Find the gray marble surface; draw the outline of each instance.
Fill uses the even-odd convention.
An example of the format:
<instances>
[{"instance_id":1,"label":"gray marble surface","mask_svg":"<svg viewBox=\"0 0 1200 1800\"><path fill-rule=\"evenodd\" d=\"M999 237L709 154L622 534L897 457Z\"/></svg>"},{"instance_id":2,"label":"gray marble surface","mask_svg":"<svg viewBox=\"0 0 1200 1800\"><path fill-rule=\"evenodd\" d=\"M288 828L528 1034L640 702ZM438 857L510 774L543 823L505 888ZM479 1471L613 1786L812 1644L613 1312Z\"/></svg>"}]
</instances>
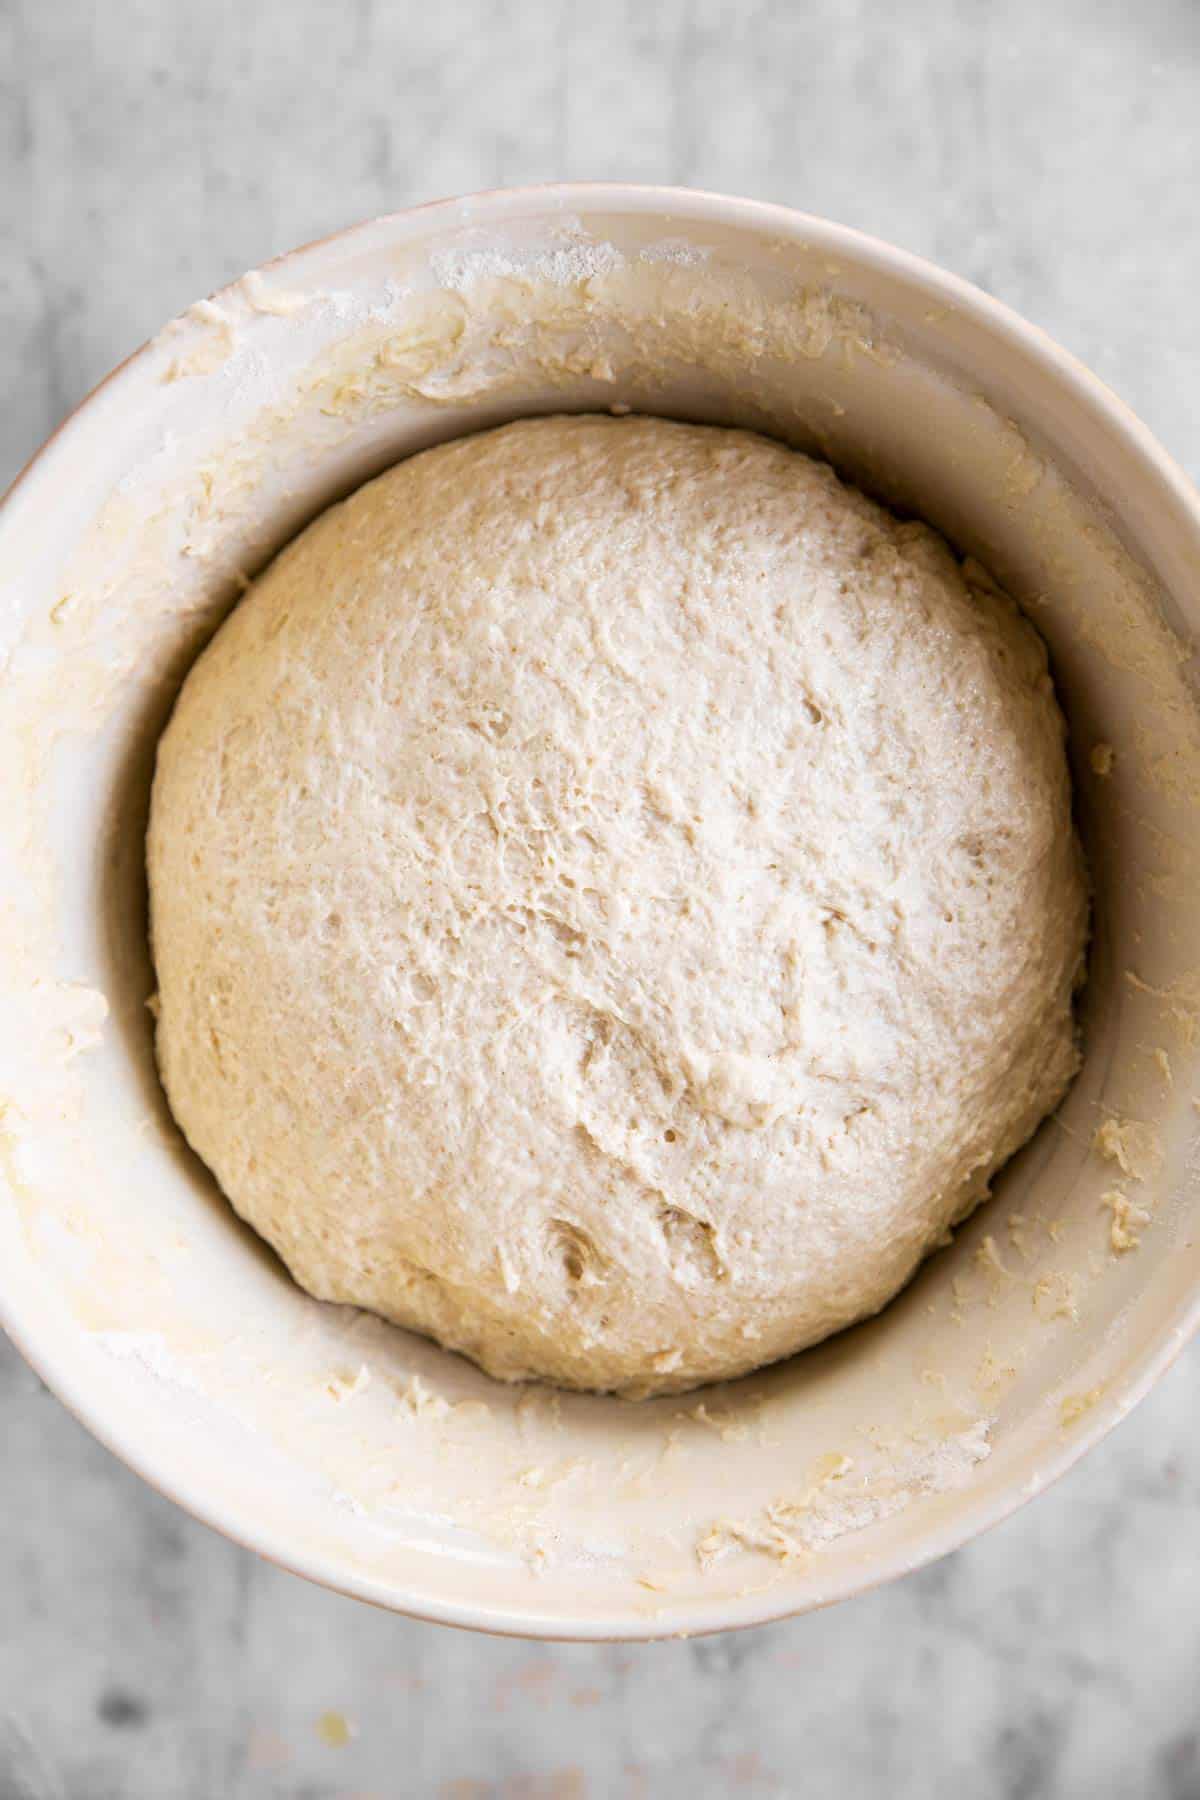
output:
<instances>
[{"instance_id":1,"label":"gray marble surface","mask_svg":"<svg viewBox=\"0 0 1200 1800\"><path fill-rule=\"evenodd\" d=\"M861 226L941 261L1011 302L1082 356L1129 400L1194 476L1200 473L1200 7L1192 0L918 0L890 7L861 0L524 0L208 0L0 0L0 489L75 400L168 316L249 266L350 220L450 192L563 176L665 180L778 199ZM91 1441L0 1340L0 1800L350 1800L762 1795L1193 1800L1200 1795L1200 1364L1194 1349L1120 1430L1054 1490L990 1535L918 1576L831 1612L737 1637L638 1648L529 1646L409 1624L318 1591L247 1556L160 1500Z\"/></svg>"}]
</instances>

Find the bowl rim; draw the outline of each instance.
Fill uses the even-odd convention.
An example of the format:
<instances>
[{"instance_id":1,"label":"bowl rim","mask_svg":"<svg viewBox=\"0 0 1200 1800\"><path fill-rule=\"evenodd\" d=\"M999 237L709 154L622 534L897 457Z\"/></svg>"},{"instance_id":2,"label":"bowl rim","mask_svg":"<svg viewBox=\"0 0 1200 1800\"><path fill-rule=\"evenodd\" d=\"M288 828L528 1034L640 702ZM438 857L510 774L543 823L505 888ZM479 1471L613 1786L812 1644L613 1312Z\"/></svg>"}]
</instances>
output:
<instances>
[{"instance_id":1,"label":"bowl rim","mask_svg":"<svg viewBox=\"0 0 1200 1800\"><path fill-rule=\"evenodd\" d=\"M569 1642L639 1641L696 1636L774 1622L851 1598L925 1566L1005 1519L1073 1466L1118 1423L1164 1374L1200 1327L1199 1283L1125 1361L1069 1437L1061 1433L1039 1461L1036 1480L1011 1479L996 1492L965 1502L923 1536L916 1549L890 1549L859 1569L848 1569L803 1601L785 1591L714 1600L703 1606L665 1602L653 1616L626 1608L574 1619L520 1605L493 1606L441 1600L365 1573L317 1546L295 1548L284 1532L245 1515L244 1503L219 1499L194 1483L130 1423L124 1407L107 1407L102 1390L76 1358L60 1355L51 1331L41 1337L0 1286L0 1325L36 1373L88 1432L153 1488L209 1527L281 1568L351 1598L415 1618L500 1635ZM376 232L403 244L440 225L494 225L513 217L608 211L619 216L654 215L770 231L777 237L842 256L918 290L935 304L953 305L1028 361L1143 466L1164 505L1200 555L1200 491L1137 416L1103 381L1044 331L967 280L859 229L779 204L683 186L577 180L481 190L369 218L315 238L258 266L281 272L317 250ZM156 340L149 339L123 360L71 410L16 475L0 499L0 533L17 501L40 480L49 480L56 453L118 383L134 375ZM218 305L236 281L211 294Z\"/></svg>"}]
</instances>

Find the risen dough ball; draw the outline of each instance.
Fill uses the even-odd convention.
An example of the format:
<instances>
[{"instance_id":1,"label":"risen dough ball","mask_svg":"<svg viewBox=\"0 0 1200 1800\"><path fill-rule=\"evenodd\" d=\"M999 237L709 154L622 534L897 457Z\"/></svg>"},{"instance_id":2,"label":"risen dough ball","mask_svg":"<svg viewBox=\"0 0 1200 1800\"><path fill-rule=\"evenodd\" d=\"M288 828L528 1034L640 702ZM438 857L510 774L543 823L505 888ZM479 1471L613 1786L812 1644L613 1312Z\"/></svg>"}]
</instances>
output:
<instances>
[{"instance_id":1,"label":"risen dough ball","mask_svg":"<svg viewBox=\"0 0 1200 1800\"><path fill-rule=\"evenodd\" d=\"M780 1358L882 1308L1064 1092L1077 1063L1071 1003L1085 942L1085 891L1058 712L1040 640L1012 605L925 526L898 522L813 461L752 435L634 418L569 417L523 422L414 456L324 514L256 582L189 675L159 752L148 850L162 1073L177 1119L232 1201L315 1296L366 1307L464 1352L495 1374L635 1393L682 1389Z\"/></svg>"}]
</instances>

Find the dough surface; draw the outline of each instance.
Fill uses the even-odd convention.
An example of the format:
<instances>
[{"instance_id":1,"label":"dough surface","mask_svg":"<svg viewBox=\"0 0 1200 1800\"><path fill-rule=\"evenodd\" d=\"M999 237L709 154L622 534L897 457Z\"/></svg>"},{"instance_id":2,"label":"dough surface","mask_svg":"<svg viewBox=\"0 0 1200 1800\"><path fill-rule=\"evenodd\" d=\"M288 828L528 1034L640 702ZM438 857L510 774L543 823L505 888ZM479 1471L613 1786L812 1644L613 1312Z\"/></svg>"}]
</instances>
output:
<instances>
[{"instance_id":1,"label":"dough surface","mask_svg":"<svg viewBox=\"0 0 1200 1800\"><path fill-rule=\"evenodd\" d=\"M778 1359L882 1308L1062 1095L1078 1064L1071 998L1081 972L1088 907L1058 710L1041 641L1010 601L923 525L899 522L812 460L750 434L631 417L527 420L410 458L320 517L257 580L190 673L159 749L148 845L160 1068L176 1118L233 1203L315 1296L368 1308L464 1352L493 1373L638 1394L682 1389Z\"/></svg>"}]
</instances>

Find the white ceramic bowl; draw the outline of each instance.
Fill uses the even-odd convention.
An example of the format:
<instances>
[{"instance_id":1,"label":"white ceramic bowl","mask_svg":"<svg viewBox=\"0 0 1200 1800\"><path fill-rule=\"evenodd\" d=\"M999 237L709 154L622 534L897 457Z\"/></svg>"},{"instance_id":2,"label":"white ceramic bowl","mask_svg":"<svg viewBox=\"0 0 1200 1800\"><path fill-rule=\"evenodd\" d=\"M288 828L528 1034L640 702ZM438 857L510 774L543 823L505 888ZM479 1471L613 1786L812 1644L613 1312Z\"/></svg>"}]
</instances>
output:
<instances>
[{"instance_id":1,"label":"white ceramic bowl","mask_svg":"<svg viewBox=\"0 0 1200 1800\"><path fill-rule=\"evenodd\" d=\"M847 1596L957 1546L1059 1474L1142 1395L1196 1326L1200 1288L1196 1162L1200 965L1196 908L1200 730L1184 660L1197 625L1198 497L1144 430L1098 382L1039 333L963 282L854 232L773 207L688 192L596 186L495 193L371 222L289 256L189 311L107 380L34 460L0 513L0 722L5 923L0 938L0 1319L47 1381L100 1438L154 1484L211 1524L296 1571L373 1602L435 1619L542 1636L648 1636L741 1626ZM1085 1012L1086 1065L1061 1114L1003 1176L994 1199L879 1320L735 1387L643 1405L500 1386L430 1344L302 1295L232 1214L172 1128L153 1070L141 844L154 742L187 661L263 558L333 497L413 448L522 413L615 406L756 426L826 454L851 476L934 521L1024 598L1049 642L1072 733L1079 802L1096 884L1096 935Z\"/></svg>"}]
</instances>

